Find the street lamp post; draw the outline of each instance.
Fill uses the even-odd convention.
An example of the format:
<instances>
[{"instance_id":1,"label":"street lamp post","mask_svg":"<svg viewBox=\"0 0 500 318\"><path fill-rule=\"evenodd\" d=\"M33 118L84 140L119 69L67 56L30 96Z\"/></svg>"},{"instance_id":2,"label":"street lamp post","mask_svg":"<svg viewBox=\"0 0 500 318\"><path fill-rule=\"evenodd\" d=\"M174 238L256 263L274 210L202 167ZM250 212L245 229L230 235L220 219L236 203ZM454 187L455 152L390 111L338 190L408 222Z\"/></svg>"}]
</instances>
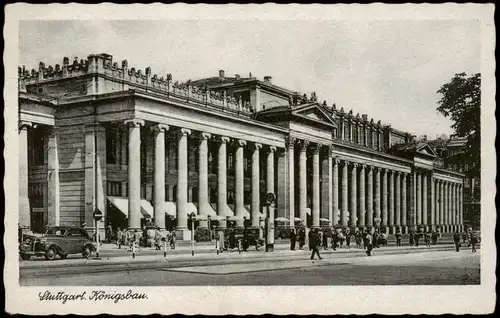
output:
<instances>
[{"instance_id":1,"label":"street lamp post","mask_svg":"<svg viewBox=\"0 0 500 318\"><path fill-rule=\"evenodd\" d=\"M189 216L191 220L191 242L192 256L194 256L194 223L196 214L194 212L189 215Z\"/></svg>"}]
</instances>

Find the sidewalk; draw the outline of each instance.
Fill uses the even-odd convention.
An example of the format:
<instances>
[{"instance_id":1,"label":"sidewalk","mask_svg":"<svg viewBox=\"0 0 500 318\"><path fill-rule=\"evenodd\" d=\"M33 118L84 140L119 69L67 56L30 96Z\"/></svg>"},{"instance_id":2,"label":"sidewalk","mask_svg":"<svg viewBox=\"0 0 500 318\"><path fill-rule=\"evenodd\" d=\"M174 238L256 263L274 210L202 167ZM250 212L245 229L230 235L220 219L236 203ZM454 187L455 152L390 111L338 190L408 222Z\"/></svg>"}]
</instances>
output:
<instances>
[{"instance_id":1,"label":"sidewalk","mask_svg":"<svg viewBox=\"0 0 500 318\"><path fill-rule=\"evenodd\" d=\"M187 261L236 260L289 259L309 257L310 252L307 248L303 250L290 251L284 243L282 248L275 248L275 252L265 252L265 248L258 251L253 250L239 253L237 250L233 251L225 251L217 255L215 249L211 252L199 253L198 248L193 256L189 253L171 255L167 249L167 255L165 258L162 251L156 251L156 253L147 255L137 252L135 258L132 257L132 253L122 256L105 256L98 260L93 258L86 259L82 258L70 258L63 260L59 259L52 261L47 261L42 259L38 260L20 261L19 268L24 269L34 268L80 266L82 265L89 266L128 264L160 263L173 261L178 262ZM442 244L429 247L422 246L416 247L405 246L399 247L383 247L374 249L373 253L381 252L387 254L404 254L427 251L447 251L454 250L453 244ZM330 250L319 250L322 255L339 255L350 256L365 256L365 250L354 248L349 249L343 248L336 251Z\"/></svg>"}]
</instances>

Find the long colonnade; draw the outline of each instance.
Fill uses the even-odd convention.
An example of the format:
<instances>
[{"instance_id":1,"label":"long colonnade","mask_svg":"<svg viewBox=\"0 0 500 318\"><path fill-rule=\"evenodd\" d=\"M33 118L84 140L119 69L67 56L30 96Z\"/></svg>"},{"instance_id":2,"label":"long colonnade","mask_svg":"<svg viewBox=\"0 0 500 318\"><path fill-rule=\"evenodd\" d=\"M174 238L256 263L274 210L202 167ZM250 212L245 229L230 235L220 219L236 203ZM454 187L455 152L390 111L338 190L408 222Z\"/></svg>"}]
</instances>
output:
<instances>
[{"instance_id":1,"label":"long colonnade","mask_svg":"<svg viewBox=\"0 0 500 318\"><path fill-rule=\"evenodd\" d=\"M287 168L289 188L294 188L294 177L297 172L299 181L298 216L305 225L308 210L311 214L311 227L319 227L326 224L320 222L320 216L328 220L328 226L357 227L380 227L387 232L392 233L399 231L406 233L410 229L440 230L446 232L460 230L463 223L462 196L463 188L461 184L434 178L432 171L414 168L411 174L370 165L357 163L341 159L334 153L331 145L323 145L293 138L289 138L286 149L278 149L287 152L288 158L295 157L295 151L299 151L298 174L293 163ZM236 226L243 226L244 204L244 147L251 147L251 223L254 227L259 225L260 207L259 166L264 154L267 162L266 183L268 192L274 192L274 156L277 151L276 147L248 142L242 139L234 140L226 136L217 136L204 132L197 132L199 147L199 170L198 203L200 215L208 215L208 150L207 141L211 138L218 143L218 185L217 214L222 217L227 217L227 178L226 145L231 141L236 145L235 198L234 214L236 218ZM160 124L151 127L155 133L155 171L154 176L155 202L155 221L160 228L165 228L164 211L160 205L164 200L165 174L165 133L175 133L178 139L177 222L177 229L187 229L187 213L185 213L188 200L188 136L195 133L188 129L182 128L173 128ZM126 122L129 128L129 169L128 177L129 195L129 228L140 228L140 218L140 130L145 122L141 120L130 120ZM308 174L312 174L312 203L309 208L307 193ZM295 207L289 209L287 217L294 225L295 217ZM312 171L307 171L308 166L307 161L312 159ZM296 205L292 196L290 203ZM320 180L331 180L331 182L320 182ZM221 219L221 225L225 227L225 222Z\"/></svg>"}]
</instances>

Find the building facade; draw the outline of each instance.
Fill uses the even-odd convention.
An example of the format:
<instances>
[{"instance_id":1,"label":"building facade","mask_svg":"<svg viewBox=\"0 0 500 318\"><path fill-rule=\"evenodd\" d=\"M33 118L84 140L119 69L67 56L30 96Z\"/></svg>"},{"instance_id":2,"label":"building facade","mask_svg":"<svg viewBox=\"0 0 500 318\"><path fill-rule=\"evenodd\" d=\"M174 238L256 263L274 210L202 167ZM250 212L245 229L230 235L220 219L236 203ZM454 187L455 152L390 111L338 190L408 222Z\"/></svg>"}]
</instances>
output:
<instances>
[{"instance_id":1,"label":"building facade","mask_svg":"<svg viewBox=\"0 0 500 318\"><path fill-rule=\"evenodd\" d=\"M469 172L469 167L467 163L463 158L465 148L467 144L467 137L459 137L455 135L451 135L450 137L443 136L443 137L427 141L434 149L437 154L439 159L436 165L446 169L456 171L464 174L463 194L464 224L467 228L480 229L480 216L481 212L480 205L481 199L480 182L479 178L470 176Z\"/></svg>"},{"instance_id":2,"label":"building facade","mask_svg":"<svg viewBox=\"0 0 500 318\"><path fill-rule=\"evenodd\" d=\"M150 218L162 229L174 226L186 236L191 216L197 215L196 226L205 227L212 221L222 228L229 226L242 227L246 219L253 228L266 216L264 206L265 194L271 192L276 195L276 226L293 226L300 224L310 227L330 226L379 228L390 233L400 230L404 233L416 228L437 229L446 232L463 229L463 174L436 166L436 153L428 144L415 142L414 136L369 118L317 100L315 92L308 96L274 85L268 75L262 81L254 77L227 77L222 70L216 77L177 83L169 73L166 77L153 76L149 67L145 71L129 68L126 60L119 65L107 54L93 54L82 60L64 58L62 65L48 66L41 62L37 71L19 67L19 141L20 186L19 221L22 227L41 232L45 225L78 225L84 222L93 230L92 212L98 208L105 214L102 224L139 229L144 219Z\"/></svg>"}]
</instances>

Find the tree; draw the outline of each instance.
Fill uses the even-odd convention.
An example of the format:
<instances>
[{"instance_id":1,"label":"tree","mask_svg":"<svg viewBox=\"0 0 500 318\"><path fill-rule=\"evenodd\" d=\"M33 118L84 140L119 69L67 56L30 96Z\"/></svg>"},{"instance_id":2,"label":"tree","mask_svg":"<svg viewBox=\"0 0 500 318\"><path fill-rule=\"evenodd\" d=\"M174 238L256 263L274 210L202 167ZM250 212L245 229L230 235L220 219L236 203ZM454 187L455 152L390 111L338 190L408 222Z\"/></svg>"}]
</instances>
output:
<instances>
[{"instance_id":1,"label":"tree","mask_svg":"<svg viewBox=\"0 0 500 318\"><path fill-rule=\"evenodd\" d=\"M452 126L458 137L466 137L467 141L462 159L464 165L470 167L466 173L469 177L480 177L480 145L481 141L480 118L481 94L481 79L480 72L469 77L464 73L458 73L450 81L442 86L437 92L443 97L439 100L437 110L446 117L450 116L451 120L454 122Z\"/></svg>"}]
</instances>

